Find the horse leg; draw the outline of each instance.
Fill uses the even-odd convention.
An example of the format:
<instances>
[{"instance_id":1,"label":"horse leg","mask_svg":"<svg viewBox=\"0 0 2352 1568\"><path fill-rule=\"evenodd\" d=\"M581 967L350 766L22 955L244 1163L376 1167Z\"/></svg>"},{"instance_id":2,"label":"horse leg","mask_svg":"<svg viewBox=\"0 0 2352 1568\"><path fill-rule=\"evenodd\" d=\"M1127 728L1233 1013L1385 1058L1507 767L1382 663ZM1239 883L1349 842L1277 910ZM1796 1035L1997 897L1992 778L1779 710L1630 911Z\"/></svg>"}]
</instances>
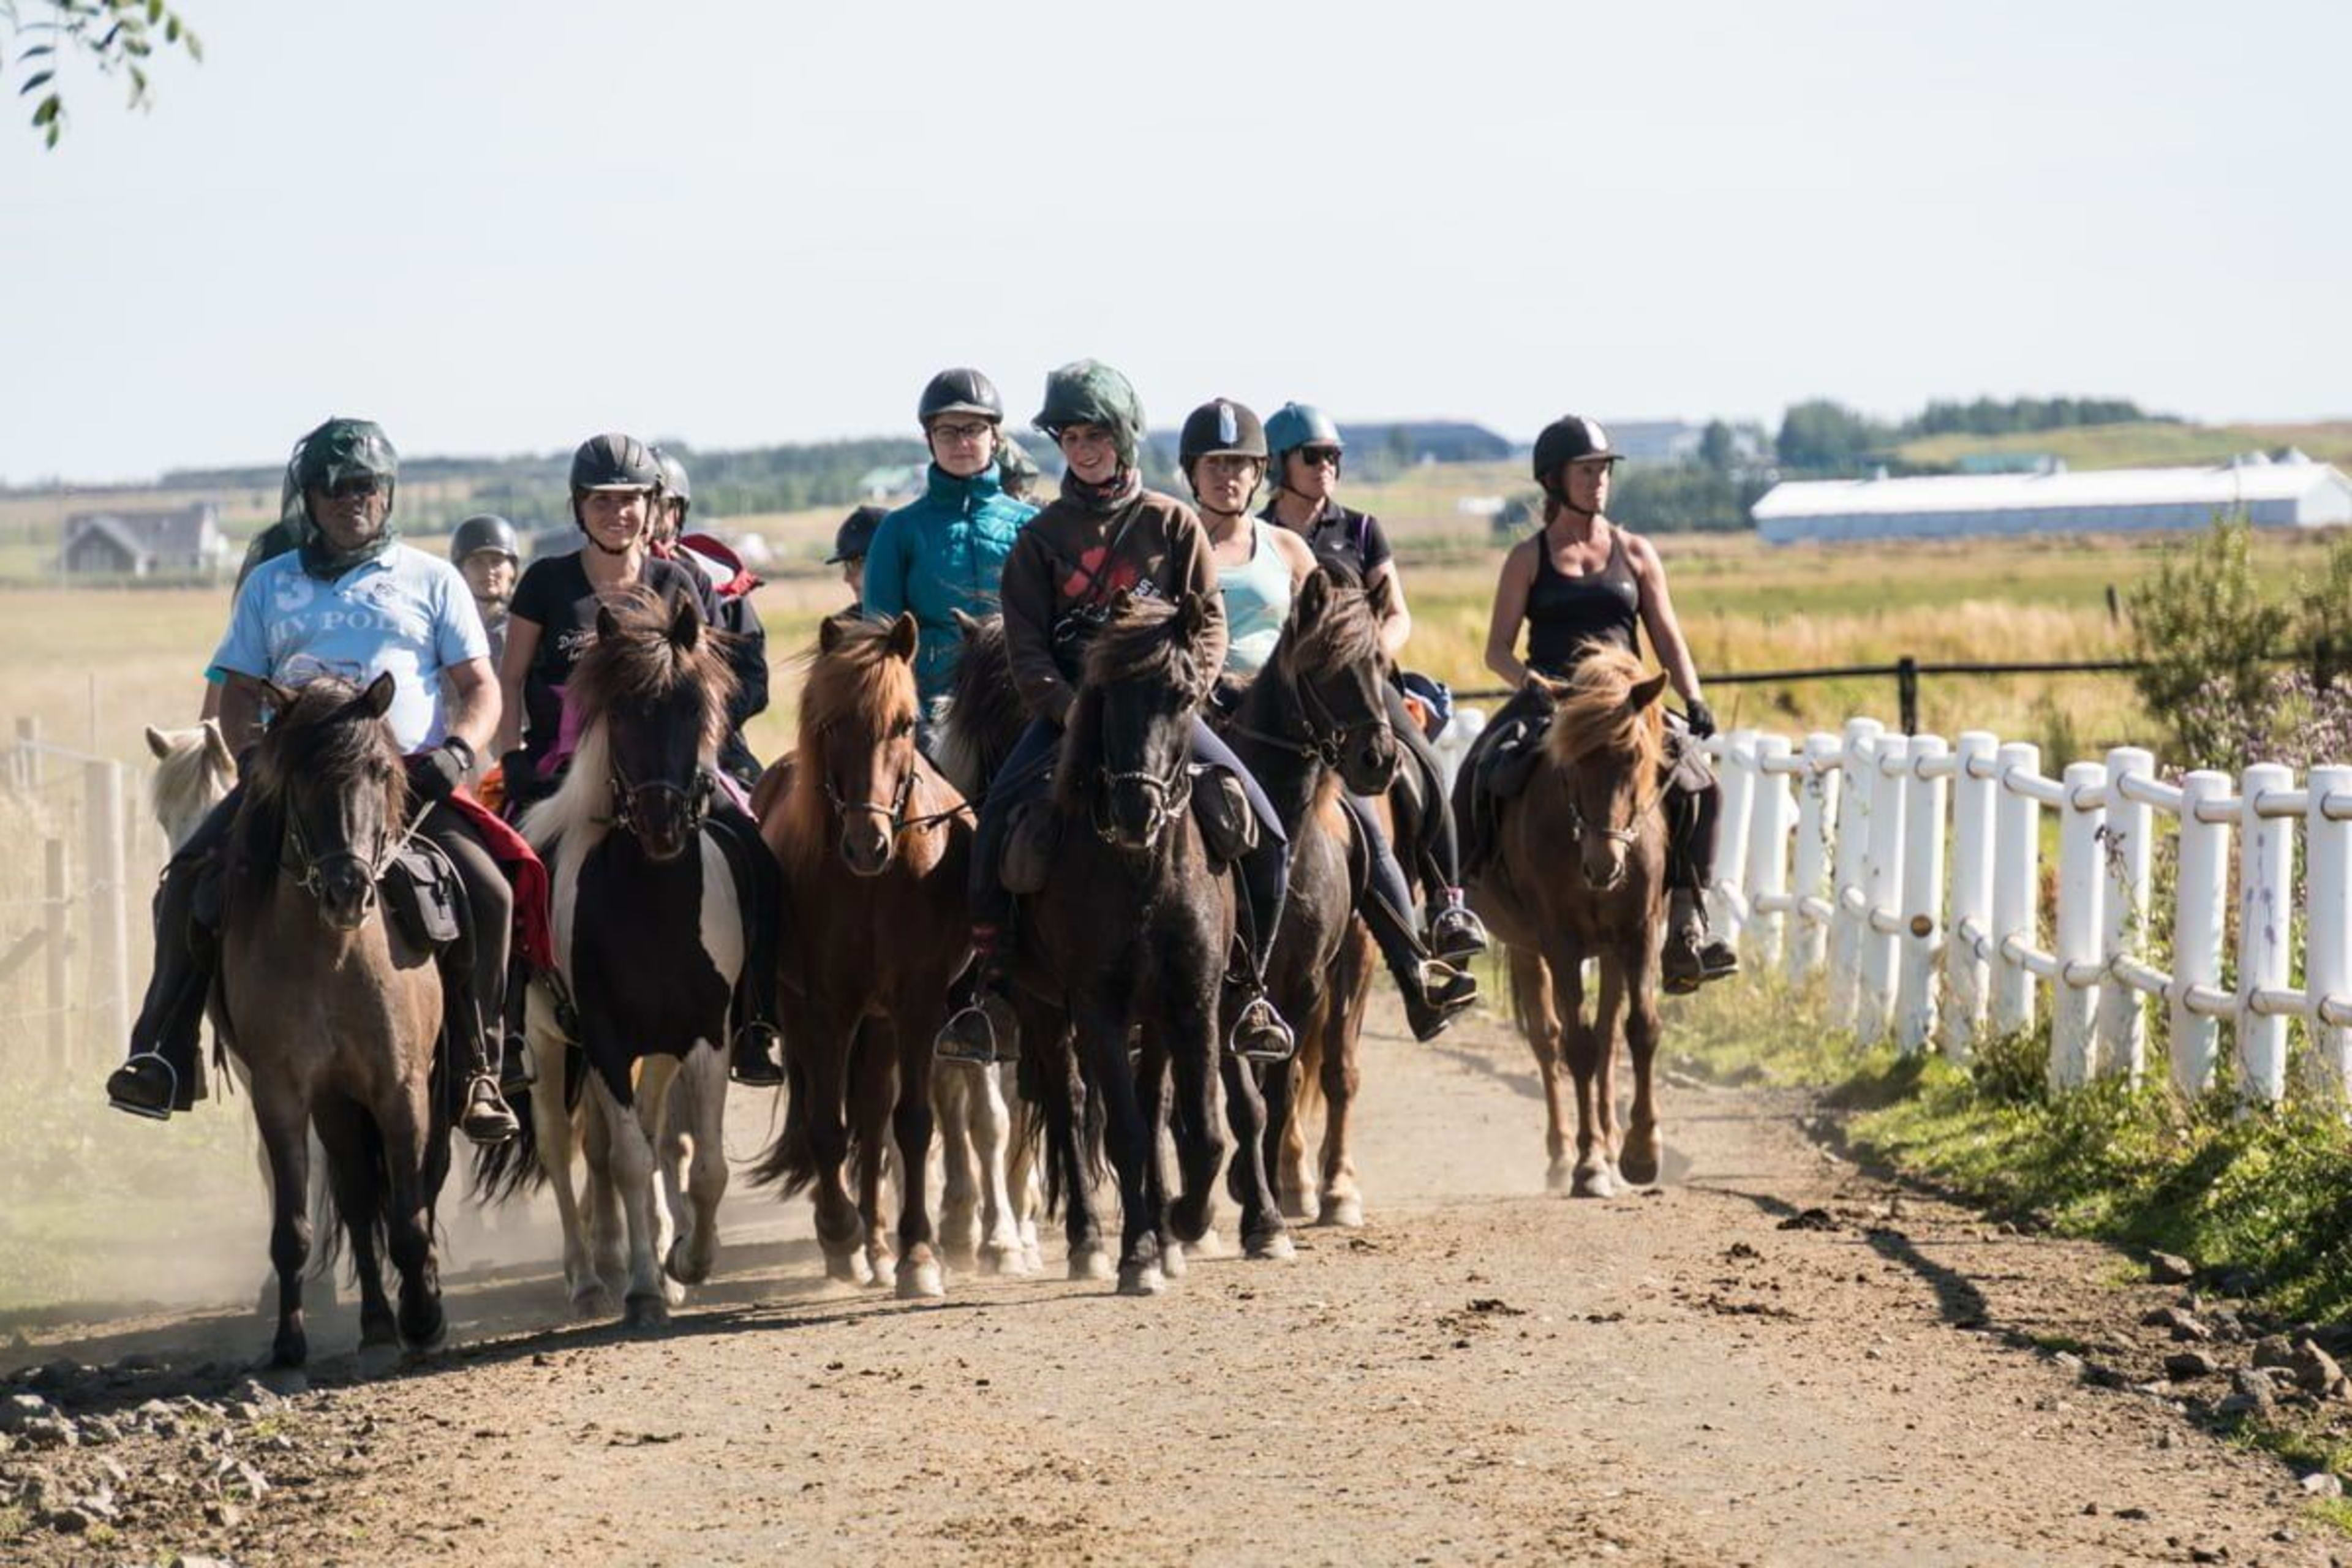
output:
<instances>
[{"instance_id":1,"label":"horse leg","mask_svg":"<svg viewBox=\"0 0 2352 1568\"><path fill-rule=\"evenodd\" d=\"M668 1300L658 1264L655 1158L649 1125L655 1125L671 1071L667 1058L644 1058L634 1106L622 1105L600 1073L592 1082L600 1117L607 1127L612 1173L627 1231L627 1277L623 1310L624 1325L633 1329L654 1329L668 1321Z\"/></svg>"},{"instance_id":2,"label":"horse leg","mask_svg":"<svg viewBox=\"0 0 2352 1568\"><path fill-rule=\"evenodd\" d=\"M728 1079L721 1046L703 1041L692 1048L672 1089L667 1125L684 1131L689 1152L686 1181L685 1232L672 1245L664 1261L667 1273L681 1285L700 1285L710 1276L718 1245L717 1215L729 1181L722 1127Z\"/></svg>"},{"instance_id":3,"label":"horse leg","mask_svg":"<svg viewBox=\"0 0 2352 1568\"><path fill-rule=\"evenodd\" d=\"M1269 1178L1269 1149L1274 1142L1269 1131L1269 1097L1261 1088L1259 1070L1220 1051L1219 1070L1223 1082L1227 1124L1236 1142L1226 1170L1226 1190L1239 1209L1238 1224L1245 1256L1253 1259L1289 1259L1297 1253ZM1287 1079L1288 1064L1278 1064L1265 1069L1269 1082Z\"/></svg>"},{"instance_id":4,"label":"horse leg","mask_svg":"<svg viewBox=\"0 0 2352 1568\"><path fill-rule=\"evenodd\" d=\"M1319 1067L1324 1043L1319 1032L1310 1031L1299 1037L1299 1049L1294 1060L1275 1069L1281 1076L1278 1119L1275 1109L1269 1109L1269 1135L1274 1141L1270 1160L1284 1216L1310 1224L1319 1217L1319 1199L1308 1160L1307 1125L1321 1100Z\"/></svg>"},{"instance_id":5,"label":"horse leg","mask_svg":"<svg viewBox=\"0 0 2352 1568\"><path fill-rule=\"evenodd\" d=\"M1353 1159L1353 1117L1360 1084L1360 1041L1370 992L1370 937L1360 922L1352 926L1343 944L1323 1028L1318 1031L1325 1040L1321 1064L1321 1082L1326 1106L1318 1224L1356 1229L1363 1224L1363 1203Z\"/></svg>"},{"instance_id":6,"label":"horse leg","mask_svg":"<svg viewBox=\"0 0 2352 1568\"><path fill-rule=\"evenodd\" d=\"M1148 1082L1140 1085L1128 1055L1129 1030L1125 1018L1098 1004L1088 1005L1076 1022L1079 1049L1089 1090L1102 1098L1106 1139L1122 1203L1122 1230L1118 1281L1119 1294L1155 1295L1166 1287L1159 1237L1163 1216L1156 1199L1159 1186L1149 1169L1156 1161L1157 1118L1147 1113Z\"/></svg>"},{"instance_id":7,"label":"horse leg","mask_svg":"<svg viewBox=\"0 0 2352 1568\"><path fill-rule=\"evenodd\" d=\"M1218 1173L1223 1168L1227 1151L1217 1107L1219 1065L1223 1057L1214 997L1202 996L1177 1011L1164 1037L1169 1046L1162 1071L1172 1079L1172 1105L1176 1108L1177 1148L1181 1185L1169 1225L1179 1242L1188 1245L1201 1242L1209 1230ZM1257 1145L1255 1126L1245 1131L1236 1127L1234 1133L1248 1146Z\"/></svg>"},{"instance_id":8,"label":"horse leg","mask_svg":"<svg viewBox=\"0 0 2352 1568\"><path fill-rule=\"evenodd\" d=\"M1658 1178L1662 1149L1654 1097L1654 1066L1661 1032L1655 981L1651 972L1655 952L1646 940L1621 945L1604 963L1604 987L1613 968L1622 972L1621 988L1628 1003L1624 1029L1633 1079L1633 1096L1629 1122L1620 1154L1620 1170L1626 1180L1640 1185L1654 1184Z\"/></svg>"},{"instance_id":9,"label":"horse leg","mask_svg":"<svg viewBox=\"0 0 2352 1568\"><path fill-rule=\"evenodd\" d=\"M1622 975L1608 956L1603 954L1599 964L1600 976L1593 1021L1596 1069L1595 1104L1600 1121L1600 1136L1613 1167L1617 1163L1622 1143L1615 1085L1617 1060L1624 997Z\"/></svg>"},{"instance_id":10,"label":"horse leg","mask_svg":"<svg viewBox=\"0 0 2352 1568\"><path fill-rule=\"evenodd\" d=\"M1516 1009L1540 1075L1546 1108L1547 1189L1553 1193L1568 1192L1571 1184L1571 1165L1568 1154L1568 1106L1565 1098L1563 1040L1548 967L1538 953L1514 946L1507 950Z\"/></svg>"},{"instance_id":11,"label":"horse leg","mask_svg":"<svg viewBox=\"0 0 2352 1568\"><path fill-rule=\"evenodd\" d=\"M814 1167L812 1193L816 1234L830 1279L863 1285L872 1283L870 1267L860 1253L864 1238L859 1215L844 1185L843 1169L848 1156L848 1130L845 1120L849 1056L855 1046L856 1024L813 1008L808 1035L813 1046L807 1064L808 1110L807 1134Z\"/></svg>"},{"instance_id":12,"label":"horse leg","mask_svg":"<svg viewBox=\"0 0 2352 1568\"><path fill-rule=\"evenodd\" d=\"M1170 1151L1190 1136L1181 1108L1174 1102L1166 1033L1148 1026L1131 1037L1129 1058L1136 1069L1139 1103L1144 1110L1148 1137L1143 1171L1147 1205L1158 1218L1155 1227L1159 1259L1165 1279L1182 1279L1189 1264L1182 1239L1174 1228L1168 1175Z\"/></svg>"},{"instance_id":13,"label":"horse leg","mask_svg":"<svg viewBox=\"0 0 2352 1568\"><path fill-rule=\"evenodd\" d=\"M992 1096L1009 1109L1005 1138L1009 1152L1006 1165L1006 1183L1013 1212L1013 1226L1018 1245L1017 1266L1008 1266L1007 1271L1023 1275L1042 1272L1044 1266L1039 1231L1045 1207L1037 1159L1038 1144L1037 1122L1044 1113L1020 1095L1016 1067L1000 1065L992 1076L997 1080ZM1008 1080L1013 1088L1010 1097L1003 1092Z\"/></svg>"},{"instance_id":14,"label":"horse leg","mask_svg":"<svg viewBox=\"0 0 2352 1568\"><path fill-rule=\"evenodd\" d=\"M864 1241L864 1283L879 1284L893 1269L894 1236L882 1220L885 1166L896 1163L896 1152L889 1131L897 1089L897 1048L892 1030L868 1019L861 1024L851 1060L850 1113L856 1128L857 1211ZM902 1190L908 1184L902 1172L898 1184Z\"/></svg>"},{"instance_id":15,"label":"horse leg","mask_svg":"<svg viewBox=\"0 0 2352 1568\"><path fill-rule=\"evenodd\" d=\"M1078 1071L1066 1014L1023 994L1015 1001L1024 1058L1035 1064L1046 1130L1046 1155L1058 1177L1059 1194L1064 1210L1067 1274L1072 1280L1109 1279L1113 1267L1103 1245L1099 1220L1094 1209L1087 1120L1088 1106L1084 1075Z\"/></svg>"},{"instance_id":16,"label":"horse leg","mask_svg":"<svg viewBox=\"0 0 2352 1568\"><path fill-rule=\"evenodd\" d=\"M1017 1210L1010 1181L1008 1153L1013 1124L1000 1069L992 1068L983 1072L955 1075L970 1080L964 1103L969 1110L979 1173L982 1239L979 1260L983 1272L1018 1274L1027 1272Z\"/></svg>"},{"instance_id":17,"label":"horse leg","mask_svg":"<svg viewBox=\"0 0 2352 1568\"><path fill-rule=\"evenodd\" d=\"M386 1189L381 1197L389 1253L401 1279L397 1319L402 1340L411 1351L427 1352L438 1349L446 1340L446 1319L442 1303L433 1232L429 1184L431 1122L429 1098L436 1090L421 1063L408 1082L377 1110Z\"/></svg>"},{"instance_id":18,"label":"horse leg","mask_svg":"<svg viewBox=\"0 0 2352 1568\"><path fill-rule=\"evenodd\" d=\"M613 1118L606 1113L604 1102L585 1095L580 1110L582 1149L587 1173L585 1191L589 1207L588 1236L594 1278L601 1279L608 1290L626 1279L625 1228L622 1206L623 1193L614 1174Z\"/></svg>"},{"instance_id":19,"label":"horse leg","mask_svg":"<svg viewBox=\"0 0 2352 1568\"><path fill-rule=\"evenodd\" d=\"M1578 1123L1570 1195L1584 1197L1608 1197L1615 1194L1614 1148L1608 1137L1597 1098L1605 1036L1586 1016L1582 974L1582 953L1570 942L1548 948L1545 958L1557 1000L1557 1018L1573 1085Z\"/></svg>"},{"instance_id":20,"label":"horse leg","mask_svg":"<svg viewBox=\"0 0 2352 1568\"><path fill-rule=\"evenodd\" d=\"M897 1083L891 1122L904 1178L900 1184L897 1294L901 1299L934 1299L945 1296L944 1278L937 1257L925 1175L933 1128L930 1091L934 1035L945 1019L942 1010L925 1006L900 1012L896 1017Z\"/></svg>"},{"instance_id":21,"label":"horse leg","mask_svg":"<svg viewBox=\"0 0 2352 1568\"><path fill-rule=\"evenodd\" d=\"M940 1250L949 1266L974 1270L981 1266L978 1251L981 1192L974 1170L982 1116L974 1079L993 1074L950 1071L933 1074L931 1090L942 1152L943 1185L938 1229Z\"/></svg>"},{"instance_id":22,"label":"horse leg","mask_svg":"<svg viewBox=\"0 0 2352 1568\"><path fill-rule=\"evenodd\" d=\"M257 1076L254 1083L256 1116L271 1179L272 1225L269 1250L278 1282L278 1323L272 1349L272 1364L284 1368L300 1367L307 1362L307 1341L302 1310L302 1274L310 1255L311 1227L307 1206L310 1149L307 1118L292 1089Z\"/></svg>"},{"instance_id":23,"label":"horse leg","mask_svg":"<svg viewBox=\"0 0 2352 1568\"><path fill-rule=\"evenodd\" d=\"M682 1070L672 1085L661 1121L656 1150L656 1170L662 1206L667 1219L671 1239L664 1256L666 1270L691 1234L692 1217L688 1196L691 1167L697 1152L693 1127L696 1117L691 1073Z\"/></svg>"},{"instance_id":24,"label":"horse leg","mask_svg":"<svg viewBox=\"0 0 2352 1568\"><path fill-rule=\"evenodd\" d=\"M374 1350L398 1347L399 1331L385 1289L378 1247L380 1198L371 1174L375 1161L359 1107L342 1095L323 1095L313 1106L312 1114L338 1215L348 1237L353 1270L361 1293L361 1356L364 1371Z\"/></svg>"}]
</instances>

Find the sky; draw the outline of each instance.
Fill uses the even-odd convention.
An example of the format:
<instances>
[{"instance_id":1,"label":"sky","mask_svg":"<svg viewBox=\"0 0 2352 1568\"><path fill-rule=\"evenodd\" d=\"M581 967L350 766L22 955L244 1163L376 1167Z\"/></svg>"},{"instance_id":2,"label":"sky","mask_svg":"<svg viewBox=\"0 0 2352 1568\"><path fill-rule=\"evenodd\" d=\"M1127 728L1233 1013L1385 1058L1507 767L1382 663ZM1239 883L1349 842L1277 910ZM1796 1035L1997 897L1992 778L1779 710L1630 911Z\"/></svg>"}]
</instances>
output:
<instances>
[{"instance_id":1,"label":"sky","mask_svg":"<svg viewBox=\"0 0 2352 1568\"><path fill-rule=\"evenodd\" d=\"M329 413L378 418L408 455L556 452L607 427L713 448L913 430L919 389L941 366L982 366L1024 423L1053 364L1093 355L1128 372L1157 426L1211 396L1318 403L1340 418L1465 417L1524 440L1555 416L1764 419L1811 395L1896 416L1937 397L2097 395L2209 420L2352 416L2342 100L2352 6L2325 3L1714 0L954 5L470 0L176 0L206 56L159 61L152 111L126 112L120 83L68 68L67 137L45 153L15 99L0 134L0 480L131 480L175 467L271 462Z\"/></svg>"}]
</instances>

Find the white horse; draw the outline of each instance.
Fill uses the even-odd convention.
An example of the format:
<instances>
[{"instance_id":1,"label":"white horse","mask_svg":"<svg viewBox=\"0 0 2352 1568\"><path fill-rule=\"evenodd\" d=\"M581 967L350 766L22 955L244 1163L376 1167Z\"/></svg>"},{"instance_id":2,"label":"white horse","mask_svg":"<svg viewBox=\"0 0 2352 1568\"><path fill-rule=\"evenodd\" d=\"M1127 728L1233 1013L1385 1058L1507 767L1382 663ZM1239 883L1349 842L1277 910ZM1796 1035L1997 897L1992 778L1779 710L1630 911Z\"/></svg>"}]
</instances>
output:
<instances>
[{"instance_id":1,"label":"white horse","mask_svg":"<svg viewBox=\"0 0 2352 1568\"><path fill-rule=\"evenodd\" d=\"M1017 1094L1013 1064L981 1067L958 1064L933 1072L932 1100L940 1136L944 1180L939 1235L942 1250L950 1265L977 1268L980 1272L1026 1275L1042 1271L1037 1226L1043 1212L1043 1196L1026 1123L1030 1112Z\"/></svg>"}]
</instances>

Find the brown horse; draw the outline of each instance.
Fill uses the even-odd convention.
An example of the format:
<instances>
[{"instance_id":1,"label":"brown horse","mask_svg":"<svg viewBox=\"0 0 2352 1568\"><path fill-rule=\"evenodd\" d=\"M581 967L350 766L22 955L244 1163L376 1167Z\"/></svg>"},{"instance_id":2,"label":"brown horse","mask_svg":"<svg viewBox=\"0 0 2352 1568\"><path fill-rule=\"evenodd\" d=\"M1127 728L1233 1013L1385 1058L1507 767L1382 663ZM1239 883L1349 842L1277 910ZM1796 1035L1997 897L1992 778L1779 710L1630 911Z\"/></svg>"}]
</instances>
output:
<instances>
[{"instance_id":1,"label":"brown horse","mask_svg":"<svg viewBox=\"0 0 2352 1568\"><path fill-rule=\"evenodd\" d=\"M1328 1225L1357 1225L1362 1220L1350 1143L1360 1026L1371 981L1369 945L1352 914L1367 877L1365 847L1356 844L1339 789L1377 797L1389 789L1401 760L1382 693L1390 665L1377 637L1389 584L1384 579L1370 593L1319 569L1301 587L1272 657L1244 695L1225 731L1229 742L1266 794L1291 842L1289 894L1267 973L1269 994L1299 1040L1295 1061L1265 1069L1263 1110L1250 1067L1228 1056L1223 1066L1229 1118L1240 1147L1228 1175L1228 1190L1241 1205L1243 1237L1251 1256L1286 1256L1291 1247L1280 1216L1312 1212ZM1318 1096L1326 1108L1321 1183L1304 1180L1305 1121Z\"/></svg>"},{"instance_id":2,"label":"brown horse","mask_svg":"<svg viewBox=\"0 0 2352 1568\"><path fill-rule=\"evenodd\" d=\"M271 1255L278 1281L275 1363L298 1367L307 1359L301 1279L313 1241L305 1199L312 1126L324 1151L335 1212L348 1237L360 1290L362 1352L436 1346L446 1333L433 1238L434 1211L448 1165L448 1075L436 1063L445 1001L434 957L386 918L376 880L408 829L409 799L401 755L383 718L394 691L388 673L363 689L324 677L295 691L267 689L277 717L256 748L232 830L215 1021L246 1071L272 1182ZM379 1250L387 1247L401 1280L397 1317L386 1299Z\"/></svg>"},{"instance_id":3,"label":"brown horse","mask_svg":"<svg viewBox=\"0 0 2352 1568\"><path fill-rule=\"evenodd\" d=\"M1657 991L1666 834L1661 805L1667 769L1660 698L1666 677L1644 677L1638 658L1619 649L1594 649L1566 683L1534 676L1555 709L1541 756L1497 826L1495 850L1471 881L1470 900L1507 948L1516 1008L1538 1061L1546 1091L1550 1184L1581 1196L1610 1196L1619 1178L1643 1185L1657 1179L1660 1142L1654 1093L1654 1062L1660 1032ZM1621 1016L1635 1079L1630 1121L1620 1142L1613 1092L1614 1044ZM1559 1073L1563 1057L1573 1080L1576 1101L1576 1159L1569 1168ZM1582 966L1588 956L1600 959L1600 986L1595 1013L1586 1017ZM1563 847L1576 850L1574 869L1561 865Z\"/></svg>"},{"instance_id":4,"label":"brown horse","mask_svg":"<svg viewBox=\"0 0 2352 1568\"><path fill-rule=\"evenodd\" d=\"M782 1183L787 1194L813 1185L818 1237L834 1277L869 1281L887 1259L877 1216L883 1112L887 1109L901 1158L897 1290L901 1297L937 1297L945 1293L923 1180L934 1122L930 1099L933 1037L946 1016L948 986L970 960L965 886L974 818L961 795L915 748L917 622L906 614L888 625L836 617L824 621L801 701L796 752L763 776L754 800L763 836L782 864L789 907L801 915L783 953L783 984L798 1004L785 1010L786 1053L793 1099L782 1132L758 1165L759 1179ZM855 1130L860 1159L860 1203L852 1205L842 1180Z\"/></svg>"}]
</instances>

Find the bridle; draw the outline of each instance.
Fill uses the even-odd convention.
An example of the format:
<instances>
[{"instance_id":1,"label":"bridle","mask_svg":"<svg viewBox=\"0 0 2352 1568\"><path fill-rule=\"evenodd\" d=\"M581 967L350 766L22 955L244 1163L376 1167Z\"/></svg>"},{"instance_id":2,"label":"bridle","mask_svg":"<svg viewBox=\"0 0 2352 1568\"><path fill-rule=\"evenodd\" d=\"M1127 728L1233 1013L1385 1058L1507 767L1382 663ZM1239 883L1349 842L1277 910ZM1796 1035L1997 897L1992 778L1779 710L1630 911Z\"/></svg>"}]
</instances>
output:
<instances>
[{"instance_id":1,"label":"bridle","mask_svg":"<svg viewBox=\"0 0 2352 1568\"><path fill-rule=\"evenodd\" d=\"M698 766L691 783L684 788L663 780L633 785L616 758L611 764L611 809L606 823L635 834L639 828L638 817L650 801L677 801L687 837L698 833L705 823L715 785L708 772Z\"/></svg>"},{"instance_id":2,"label":"bridle","mask_svg":"<svg viewBox=\"0 0 2352 1568\"><path fill-rule=\"evenodd\" d=\"M1230 728L1233 733L1338 769L1351 743L1360 739L1369 741L1374 731L1391 728L1385 711L1350 724L1339 719L1311 680L1300 677L1288 683L1298 698L1299 718L1307 731L1303 738L1265 732L1235 721Z\"/></svg>"},{"instance_id":3,"label":"bridle","mask_svg":"<svg viewBox=\"0 0 2352 1568\"><path fill-rule=\"evenodd\" d=\"M1623 827L1603 826L1596 827L1586 819L1573 792L1564 791L1567 796L1568 835L1571 840L1580 840L1589 834L1594 834L1621 848L1630 849L1637 843L1645 817L1658 809L1667 791L1662 786L1635 808Z\"/></svg>"},{"instance_id":4,"label":"bridle","mask_svg":"<svg viewBox=\"0 0 2352 1568\"><path fill-rule=\"evenodd\" d=\"M927 830L966 813L971 803L962 803L950 808L917 816L908 815L920 767L920 752L910 747L910 755L889 805L868 800L850 801L838 792L829 770L820 770L824 792L830 805L838 815L866 814L879 818L893 841L903 832Z\"/></svg>"},{"instance_id":5,"label":"bridle","mask_svg":"<svg viewBox=\"0 0 2352 1568\"><path fill-rule=\"evenodd\" d=\"M1145 847L1149 847L1188 803L1192 781L1188 761L1181 758L1166 775L1145 771L1116 771L1097 764L1094 772L1098 787L1090 806L1090 819L1099 840L1117 847L1118 837L1108 818L1108 803L1112 791L1123 783L1141 786L1150 800L1150 815L1143 837Z\"/></svg>"},{"instance_id":6,"label":"bridle","mask_svg":"<svg viewBox=\"0 0 2352 1568\"><path fill-rule=\"evenodd\" d=\"M363 854L347 843L337 844L323 854L313 854L296 804L289 799L285 804L284 853L280 861L280 871L294 879L300 888L323 905L326 895L325 874L329 868L347 862L357 865L364 873L362 910L373 901L377 881L410 833L404 831L396 840L380 822L372 853Z\"/></svg>"}]
</instances>

